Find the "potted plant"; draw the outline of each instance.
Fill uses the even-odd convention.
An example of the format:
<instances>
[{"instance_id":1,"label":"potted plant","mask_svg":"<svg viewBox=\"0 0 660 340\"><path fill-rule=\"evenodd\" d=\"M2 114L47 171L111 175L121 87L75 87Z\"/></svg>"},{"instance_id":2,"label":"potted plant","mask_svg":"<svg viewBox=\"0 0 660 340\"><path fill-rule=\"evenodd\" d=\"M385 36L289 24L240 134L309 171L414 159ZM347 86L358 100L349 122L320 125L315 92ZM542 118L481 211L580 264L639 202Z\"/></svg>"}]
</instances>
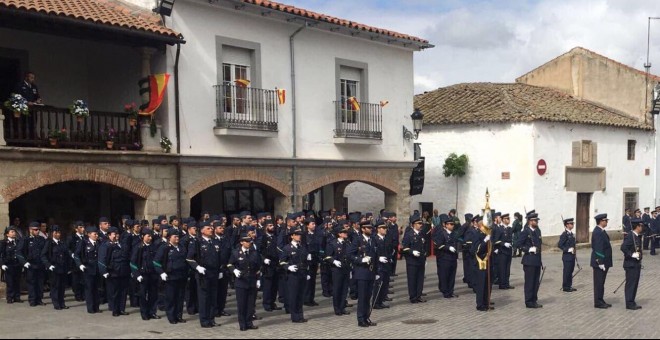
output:
<instances>
[{"instance_id":1,"label":"potted plant","mask_svg":"<svg viewBox=\"0 0 660 340\"><path fill-rule=\"evenodd\" d=\"M76 117L78 123L82 123L83 122L85 118L90 116L90 112L86 103L82 100L75 100L71 106L69 107L69 111L72 115Z\"/></svg>"},{"instance_id":2,"label":"potted plant","mask_svg":"<svg viewBox=\"0 0 660 340\"><path fill-rule=\"evenodd\" d=\"M50 131L48 135L49 139L50 146L55 147L57 147L59 142L62 141L66 140L68 136L67 131L64 127L63 129Z\"/></svg>"},{"instance_id":3,"label":"potted plant","mask_svg":"<svg viewBox=\"0 0 660 340\"><path fill-rule=\"evenodd\" d=\"M29 116L29 109L27 100L19 94L11 94L10 97L4 104L5 107L13 112L15 118L18 118L22 115Z\"/></svg>"},{"instance_id":4,"label":"potted plant","mask_svg":"<svg viewBox=\"0 0 660 340\"><path fill-rule=\"evenodd\" d=\"M101 133L106 144L106 146L108 150L112 150L114 147L114 142L117 132L112 128L108 126L107 125L105 129L101 131Z\"/></svg>"},{"instance_id":5,"label":"potted plant","mask_svg":"<svg viewBox=\"0 0 660 340\"><path fill-rule=\"evenodd\" d=\"M139 112L135 103L130 103L132 104L126 104L124 107L124 112L128 114L129 125L134 128L137 124L139 113Z\"/></svg>"},{"instance_id":6,"label":"potted plant","mask_svg":"<svg viewBox=\"0 0 660 340\"><path fill-rule=\"evenodd\" d=\"M160 143L162 149L164 153L170 153L172 146L172 142L166 137L162 137Z\"/></svg>"}]
</instances>

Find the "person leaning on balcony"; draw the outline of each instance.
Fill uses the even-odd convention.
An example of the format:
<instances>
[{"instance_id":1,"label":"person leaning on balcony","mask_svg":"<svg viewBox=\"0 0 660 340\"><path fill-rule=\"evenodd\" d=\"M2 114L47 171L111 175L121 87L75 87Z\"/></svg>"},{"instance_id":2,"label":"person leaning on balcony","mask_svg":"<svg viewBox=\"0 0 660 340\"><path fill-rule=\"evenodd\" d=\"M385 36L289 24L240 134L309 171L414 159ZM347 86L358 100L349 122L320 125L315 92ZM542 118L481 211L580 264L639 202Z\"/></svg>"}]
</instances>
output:
<instances>
[{"instance_id":1,"label":"person leaning on balcony","mask_svg":"<svg viewBox=\"0 0 660 340\"><path fill-rule=\"evenodd\" d=\"M29 71L26 72L24 80L16 86L15 93L19 94L28 101L28 106L37 105L41 105L43 102L39 91L37 86L35 82L36 78L35 73Z\"/></svg>"}]
</instances>

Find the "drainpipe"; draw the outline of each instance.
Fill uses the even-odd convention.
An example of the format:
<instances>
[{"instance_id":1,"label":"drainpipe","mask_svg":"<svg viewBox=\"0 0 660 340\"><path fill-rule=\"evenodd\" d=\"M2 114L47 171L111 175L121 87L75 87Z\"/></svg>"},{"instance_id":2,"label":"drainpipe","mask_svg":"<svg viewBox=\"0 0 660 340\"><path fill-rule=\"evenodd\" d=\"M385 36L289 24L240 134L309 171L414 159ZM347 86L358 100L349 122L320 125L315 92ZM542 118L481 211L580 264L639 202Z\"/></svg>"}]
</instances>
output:
<instances>
[{"instance_id":1,"label":"drainpipe","mask_svg":"<svg viewBox=\"0 0 660 340\"><path fill-rule=\"evenodd\" d=\"M180 113L179 73L179 65L181 44L178 42L176 53L174 68L175 103L175 114L176 136L176 147L178 158L176 165L176 188L177 192L176 196L177 202L177 215L181 219L182 208L181 199L182 199L181 176L181 158Z\"/></svg>"},{"instance_id":2,"label":"drainpipe","mask_svg":"<svg viewBox=\"0 0 660 340\"><path fill-rule=\"evenodd\" d=\"M291 91L292 107L293 147L293 156L294 164L292 168L292 208L294 212L298 210L296 195L297 193L297 182L296 178L297 174L297 166L295 165L295 161L297 158L297 132L296 97L296 88L295 65L295 59L294 38L309 25L306 21L305 24L297 29L290 37L290 50L291 72Z\"/></svg>"}]
</instances>

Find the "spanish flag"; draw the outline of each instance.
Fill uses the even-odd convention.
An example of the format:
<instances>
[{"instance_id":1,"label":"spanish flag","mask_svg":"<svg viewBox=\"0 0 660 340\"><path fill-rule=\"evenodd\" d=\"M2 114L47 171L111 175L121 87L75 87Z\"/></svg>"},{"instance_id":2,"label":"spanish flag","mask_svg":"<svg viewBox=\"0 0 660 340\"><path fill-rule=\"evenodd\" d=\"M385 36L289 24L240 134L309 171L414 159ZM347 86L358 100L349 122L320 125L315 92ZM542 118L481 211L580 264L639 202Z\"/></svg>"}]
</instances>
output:
<instances>
[{"instance_id":1,"label":"spanish flag","mask_svg":"<svg viewBox=\"0 0 660 340\"><path fill-rule=\"evenodd\" d=\"M161 105L164 98L165 92L170 76L171 75L167 74L162 74L152 75L148 77L149 85L149 101L147 105L142 105L140 109L139 114L145 116L152 116L155 112Z\"/></svg>"},{"instance_id":2,"label":"spanish flag","mask_svg":"<svg viewBox=\"0 0 660 340\"><path fill-rule=\"evenodd\" d=\"M353 111L360 111L360 106L356 98L354 97L349 97L348 102L348 103Z\"/></svg>"},{"instance_id":3,"label":"spanish flag","mask_svg":"<svg viewBox=\"0 0 660 340\"><path fill-rule=\"evenodd\" d=\"M286 90L284 89L277 89L278 100L280 105L284 105L286 101Z\"/></svg>"},{"instance_id":4,"label":"spanish flag","mask_svg":"<svg viewBox=\"0 0 660 340\"><path fill-rule=\"evenodd\" d=\"M381 100L380 103L380 105L382 108L388 105L389 103L389 101L387 100Z\"/></svg>"},{"instance_id":5,"label":"spanish flag","mask_svg":"<svg viewBox=\"0 0 660 340\"><path fill-rule=\"evenodd\" d=\"M248 87L250 84L251 83L250 80L244 79L237 79L236 78L235 83L238 87Z\"/></svg>"}]
</instances>

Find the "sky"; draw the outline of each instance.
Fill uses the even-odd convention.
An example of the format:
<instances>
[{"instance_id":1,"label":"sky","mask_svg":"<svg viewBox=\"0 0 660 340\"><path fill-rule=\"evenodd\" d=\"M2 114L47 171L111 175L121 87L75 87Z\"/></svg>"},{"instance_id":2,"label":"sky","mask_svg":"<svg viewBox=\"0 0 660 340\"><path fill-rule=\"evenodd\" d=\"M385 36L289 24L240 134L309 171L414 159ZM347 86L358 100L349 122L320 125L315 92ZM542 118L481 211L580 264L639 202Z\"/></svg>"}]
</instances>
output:
<instances>
[{"instance_id":1,"label":"sky","mask_svg":"<svg viewBox=\"0 0 660 340\"><path fill-rule=\"evenodd\" d=\"M470 82L509 82L577 46L583 47L633 67L643 70L647 52L648 17L660 17L660 0L403 0L279 0L284 3L338 17L427 39L437 47L415 53L415 94L454 84ZM651 20L650 62L654 65L650 72L660 75L660 20Z\"/></svg>"}]
</instances>

